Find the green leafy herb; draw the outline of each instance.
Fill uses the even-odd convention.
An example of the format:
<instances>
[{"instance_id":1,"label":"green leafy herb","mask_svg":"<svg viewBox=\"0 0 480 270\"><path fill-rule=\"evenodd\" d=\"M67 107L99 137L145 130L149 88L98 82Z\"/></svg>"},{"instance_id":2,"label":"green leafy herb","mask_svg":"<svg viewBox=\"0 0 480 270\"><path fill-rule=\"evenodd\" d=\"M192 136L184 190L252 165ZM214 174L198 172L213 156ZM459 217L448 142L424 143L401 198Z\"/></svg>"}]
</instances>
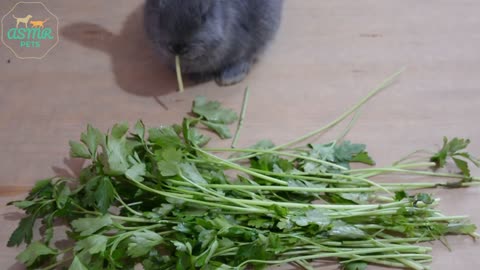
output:
<instances>
[{"instance_id":1,"label":"green leafy herb","mask_svg":"<svg viewBox=\"0 0 480 270\"><path fill-rule=\"evenodd\" d=\"M15 231L11 235L9 240L7 246L11 247L20 245L23 241L24 242L28 244L32 241L33 233L33 226L36 219L36 215L29 215L28 217L22 218L18 226Z\"/></svg>"},{"instance_id":2,"label":"green leafy herb","mask_svg":"<svg viewBox=\"0 0 480 270\"><path fill-rule=\"evenodd\" d=\"M455 138L449 141L447 137L444 137L443 146L441 150L431 157L431 161L435 163L437 168L442 168L446 165L448 160L452 159L457 167L462 173L466 177L470 177L471 175L469 166L467 161L469 161L479 168L480 164L480 161L472 156L466 152L460 152L465 150L468 146L470 144L470 140L466 139Z\"/></svg>"},{"instance_id":3,"label":"green leafy herb","mask_svg":"<svg viewBox=\"0 0 480 270\"><path fill-rule=\"evenodd\" d=\"M91 153L88 150L86 146L78 142L72 141L69 142L70 146L70 155L73 157L79 158L83 158L87 159L91 157Z\"/></svg>"},{"instance_id":4,"label":"green leafy herb","mask_svg":"<svg viewBox=\"0 0 480 270\"><path fill-rule=\"evenodd\" d=\"M106 215L105 216L94 218L83 218L75 220L72 221L72 227L76 230L74 231L80 232L81 237L82 236L86 236L91 235L104 227L112 224L113 222L110 216Z\"/></svg>"},{"instance_id":5,"label":"green leafy herb","mask_svg":"<svg viewBox=\"0 0 480 270\"><path fill-rule=\"evenodd\" d=\"M88 270L88 269L80 260L77 256L75 256L73 261L68 270Z\"/></svg>"},{"instance_id":6,"label":"green leafy herb","mask_svg":"<svg viewBox=\"0 0 480 270\"><path fill-rule=\"evenodd\" d=\"M58 254L55 250L48 247L42 243L37 241L32 243L21 253L16 257L19 261L23 263L27 266L32 266L33 264L44 256L48 256Z\"/></svg>"},{"instance_id":7,"label":"green leafy herb","mask_svg":"<svg viewBox=\"0 0 480 270\"><path fill-rule=\"evenodd\" d=\"M179 164L182 160L183 156L182 152L174 148L169 147L171 148L167 148L164 150L156 153L159 160L157 164L159 170L162 176L174 176L178 174L178 166Z\"/></svg>"},{"instance_id":8,"label":"green leafy herb","mask_svg":"<svg viewBox=\"0 0 480 270\"><path fill-rule=\"evenodd\" d=\"M101 235L92 235L88 237L79 241L78 242L75 246L75 250L76 252L83 251L87 252L92 255L95 254L104 252L107 246L108 238L108 237Z\"/></svg>"},{"instance_id":9,"label":"green leafy herb","mask_svg":"<svg viewBox=\"0 0 480 270\"><path fill-rule=\"evenodd\" d=\"M395 199L396 201L400 201L403 200L403 199L408 197L408 194L403 190L401 191L399 191L395 192Z\"/></svg>"},{"instance_id":10,"label":"green leafy herb","mask_svg":"<svg viewBox=\"0 0 480 270\"><path fill-rule=\"evenodd\" d=\"M147 270L172 269L262 269L271 264L292 263L311 270L310 261L319 258L336 258L347 270L365 270L368 263L404 268L427 269L430 249L419 243L443 238L449 234L462 234L478 238L477 227L466 218L444 215L436 208L439 202L434 196L417 189L438 188L458 188L479 185L480 178L472 176L468 164L479 164L466 150L469 141L460 139L445 140L443 149L430 160L441 168L451 159L461 171L462 175L415 169L433 164L428 159L419 163L397 164L383 168L349 169L352 162L375 165L364 144L354 144L348 141L332 143L311 143L303 147L292 147L292 143L276 146L270 140L264 140L246 149L214 149L202 148L211 140L195 126L200 124L212 129L224 139L230 136L228 126L238 119L234 112L204 98L196 98L193 111L197 118L186 118L181 125L148 128L139 120L131 130L125 122L115 125L110 132L104 133L89 125L79 141L70 143L72 156L87 159L78 179L51 178L37 182L25 199L10 203L26 213L6 245L14 247L26 242L27 248L16 258L30 268L52 269L67 262L70 270L101 269L134 269L139 263ZM399 172L408 175L431 176L437 178L456 178L457 182L432 182L380 183L371 178ZM60 222L69 226L67 237L72 246L62 250L53 249L52 239L58 239L54 226ZM39 238L33 231L36 221L42 225ZM294 141L294 143L310 138L310 134ZM223 158L222 152L232 153L229 158Z\"/></svg>"},{"instance_id":11,"label":"green leafy herb","mask_svg":"<svg viewBox=\"0 0 480 270\"><path fill-rule=\"evenodd\" d=\"M106 214L108 210L112 204L114 200L115 192L115 190L109 178L104 177L100 179L99 178L99 183L94 195L95 197L96 205L98 209L102 214Z\"/></svg>"},{"instance_id":12,"label":"green leafy herb","mask_svg":"<svg viewBox=\"0 0 480 270\"><path fill-rule=\"evenodd\" d=\"M343 269L346 270L366 270L368 266L368 264L364 262L351 262L353 263L349 263L345 265L344 265Z\"/></svg>"},{"instance_id":13,"label":"green leafy herb","mask_svg":"<svg viewBox=\"0 0 480 270\"><path fill-rule=\"evenodd\" d=\"M222 108L221 104L216 101L209 101L204 97L200 96L195 99L192 111L196 114L203 117L208 121L215 123L227 124L231 124L238 120L237 114L233 111L229 109Z\"/></svg>"},{"instance_id":14,"label":"green leafy herb","mask_svg":"<svg viewBox=\"0 0 480 270\"><path fill-rule=\"evenodd\" d=\"M135 232L131 238L131 243L128 244L127 254L133 258L137 258L143 256L147 254L156 246L163 242L163 238L155 232L147 230L139 231Z\"/></svg>"},{"instance_id":15,"label":"green leafy herb","mask_svg":"<svg viewBox=\"0 0 480 270\"><path fill-rule=\"evenodd\" d=\"M232 136L228 125L232 124L238 120L238 115L234 111L229 109L223 108L219 102L215 101L208 101L204 96L200 96L195 99L192 111L202 119L201 123L219 135L223 139L231 138Z\"/></svg>"}]
</instances>

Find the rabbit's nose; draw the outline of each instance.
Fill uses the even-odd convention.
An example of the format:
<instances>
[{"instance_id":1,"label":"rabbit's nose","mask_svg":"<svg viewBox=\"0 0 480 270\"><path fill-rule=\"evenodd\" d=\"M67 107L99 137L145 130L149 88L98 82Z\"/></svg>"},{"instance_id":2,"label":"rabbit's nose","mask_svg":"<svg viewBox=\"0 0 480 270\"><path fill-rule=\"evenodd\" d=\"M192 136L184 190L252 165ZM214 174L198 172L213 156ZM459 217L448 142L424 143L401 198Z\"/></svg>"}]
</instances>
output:
<instances>
[{"instance_id":1,"label":"rabbit's nose","mask_svg":"<svg viewBox=\"0 0 480 270\"><path fill-rule=\"evenodd\" d=\"M168 49L172 54L179 55L183 55L187 53L188 51L188 46L184 43L171 43L168 45Z\"/></svg>"}]
</instances>

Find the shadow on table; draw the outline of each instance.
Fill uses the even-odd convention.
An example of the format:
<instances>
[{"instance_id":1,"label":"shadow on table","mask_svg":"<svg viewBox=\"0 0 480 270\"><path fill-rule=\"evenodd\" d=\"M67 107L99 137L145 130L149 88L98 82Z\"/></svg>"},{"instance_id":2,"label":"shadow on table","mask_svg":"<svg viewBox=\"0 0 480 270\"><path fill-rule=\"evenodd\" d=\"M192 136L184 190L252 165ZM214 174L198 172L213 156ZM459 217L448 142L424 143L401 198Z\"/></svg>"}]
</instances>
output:
<instances>
[{"instance_id":1,"label":"shadow on table","mask_svg":"<svg viewBox=\"0 0 480 270\"><path fill-rule=\"evenodd\" d=\"M27 268L24 265L18 262L14 263L16 264L11 265L8 269L9 270L24 270Z\"/></svg>"},{"instance_id":2,"label":"shadow on table","mask_svg":"<svg viewBox=\"0 0 480 270\"><path fill-rule=\"evenodd\" d=\"M84 166L86 160L82 159L72 158L64 158L63 161L66 167L64 168L55 166L51 167L55 174L55 176L69 178L77 178L80 174L80 173Z\"/></svg>"},{"instance_id":3,"label":"shadow on table","mask_svg":"<svg viewBox=\"0 0 480 270\"><path fill-rule=\"evenodd\" d=\"M11 221L18 221L25 217L26 215L20 212L10 212L2 215L2 217L4 220Z\"/></svg>"},{"instance_id":4,"label":"shadow on table","mask_svg":"<svg viewBox=\"0 0 480 270\"><path fill-rule=\"evenodd\" d=\"M71 24L61 28L60 33L62 37L76 43L88 48L99 50L111 56L112 68L117 84L124 90L129 93L141 96L158 97L176 91L176 83L175 74L170 70L158 59L145 35L143 24L143 5L133 11L127 18L120 33L113 33L99 25L86 22L80 22Z\"/></svg>"}]
</instances>

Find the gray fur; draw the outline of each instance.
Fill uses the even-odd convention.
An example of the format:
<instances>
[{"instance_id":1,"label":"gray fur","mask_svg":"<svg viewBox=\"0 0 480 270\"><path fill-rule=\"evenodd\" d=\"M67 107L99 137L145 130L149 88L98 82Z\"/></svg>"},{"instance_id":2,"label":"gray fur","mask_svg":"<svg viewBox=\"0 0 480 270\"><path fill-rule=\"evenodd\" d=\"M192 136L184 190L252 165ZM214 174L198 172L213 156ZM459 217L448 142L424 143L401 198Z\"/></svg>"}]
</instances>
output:
<instances>
[{"instance_id":1,"label":"gray fur","mask_svg":"<svg viewBox=\"0 0 480 270\"><path fill-rule=\"evenodd\" d=\"M155 48L170 67L174 67L175 54L169 51L168 44L187 44L187 51L181 57L182 71L193 79L199 81L214 79L221 85L228 85L236 83L244 79L253 63L266 48L277 32L281 18L283 0L147 0L145 10L145 25L147 34L154 44Z\"/></svg>"}]
</instances>

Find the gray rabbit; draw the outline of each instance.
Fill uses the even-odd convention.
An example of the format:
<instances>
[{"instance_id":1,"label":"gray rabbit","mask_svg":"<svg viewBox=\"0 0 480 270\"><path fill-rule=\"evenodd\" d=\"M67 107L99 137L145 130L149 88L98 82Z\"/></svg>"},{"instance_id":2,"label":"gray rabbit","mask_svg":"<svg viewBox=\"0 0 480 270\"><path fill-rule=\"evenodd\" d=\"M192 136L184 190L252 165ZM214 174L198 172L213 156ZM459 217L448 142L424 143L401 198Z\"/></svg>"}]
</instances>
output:
<instances>
[{"instance_id":1,"label":"gray rabbit","mask_svg":"<svg viewBox=\"0 0 480 270\"><path fill-rule=\"evenodd\" d=\"M282 12L283 0L147 0L145 8L145 24L147 35L152 41L155 48L170 67L174 68L176 55L180 56L182 69L182 73L187 74L192 81L200 82L215 79L219 85L231 85L242 81L248 73L251 66L272 40L279 27Z\"/></svg>"}]
</instances>

